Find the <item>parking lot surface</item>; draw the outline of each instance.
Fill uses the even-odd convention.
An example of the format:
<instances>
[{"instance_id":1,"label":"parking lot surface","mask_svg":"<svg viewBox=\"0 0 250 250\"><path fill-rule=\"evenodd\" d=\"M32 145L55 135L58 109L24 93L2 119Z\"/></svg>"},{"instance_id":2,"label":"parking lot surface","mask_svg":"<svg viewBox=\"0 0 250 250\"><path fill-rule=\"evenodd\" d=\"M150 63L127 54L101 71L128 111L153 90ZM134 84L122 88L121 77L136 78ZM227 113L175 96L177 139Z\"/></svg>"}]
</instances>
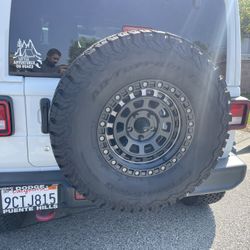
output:
<instances>
[{"instance_id":1,"label":"parking lot surface","mask_svg":"<svg viewBox=\"0 0 250 250\"><path fill-rule=\"evenodd\" d=\"M222 200L214 205L202 207L187 207L181 204L177 204L166 208L159 212L123 213L117 211L103 210L92 208L84 209L66 210L60 211L59 219L46 223L39 223L27 226L17 231L5 233L0 235L0 249L84 249L193 249L250 249L250 176L249 171L243 183L235 189L228 192ZM250 153L249 149L250 133L237 136L237 151L250 168Z\"/></svg>"}]
</instances>

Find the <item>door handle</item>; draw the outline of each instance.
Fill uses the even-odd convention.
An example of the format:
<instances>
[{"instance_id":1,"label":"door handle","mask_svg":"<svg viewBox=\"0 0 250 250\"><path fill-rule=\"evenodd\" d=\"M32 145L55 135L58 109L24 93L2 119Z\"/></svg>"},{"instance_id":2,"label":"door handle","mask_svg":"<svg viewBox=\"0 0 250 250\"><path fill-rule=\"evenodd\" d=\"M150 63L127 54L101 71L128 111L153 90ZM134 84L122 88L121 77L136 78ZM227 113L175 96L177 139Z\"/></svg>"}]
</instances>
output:
<instances>
[{"instance_id":1,"label":"door handle","mask_svg":"<svg viewBox=\"0 0 250 250\"><path fill-rule=\"evenodd\" d=\"M50 106L51 104L50 99L46 98L42 98L40 101L41 118L41 129L42 133L47 134L49 133L49 114Z\"/></svg>"}]
</instances>

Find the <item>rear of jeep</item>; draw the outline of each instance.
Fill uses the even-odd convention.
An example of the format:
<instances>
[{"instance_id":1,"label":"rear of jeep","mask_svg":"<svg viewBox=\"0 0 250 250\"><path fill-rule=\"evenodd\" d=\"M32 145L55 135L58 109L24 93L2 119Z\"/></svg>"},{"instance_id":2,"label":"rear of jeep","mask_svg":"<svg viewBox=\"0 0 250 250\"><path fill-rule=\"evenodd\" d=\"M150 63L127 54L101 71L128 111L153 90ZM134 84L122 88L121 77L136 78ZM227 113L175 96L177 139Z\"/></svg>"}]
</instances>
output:
<instances>
[{"instance_id":1,"label":"rear of jeep","mask_svg":"<svg viewBox=\"0 0 250 250\"><path fill-rule=\"evenodd\" d=\"M82 206L93 203L100 207L108 206L114 209L133 211L158 208L181 199L185 204L198 205L216 202L223 197L224 192L233 188L243 181L247 167L232 151L236 129L245 128L249 106L249 102L240 96L240 27L237 1L209 0L195 1L157 1L153 4L148 1L109 1L75 1L73 5L70 1L45 1L35 2L31 0L9 0L4 2L0 15L1 20L0 35L6 39L0 41L1 66L0 79L0 167L1 207L0 230L10 229L21 224L27 212L50 210L60 207Z\"/></svg>"}]
</instances>

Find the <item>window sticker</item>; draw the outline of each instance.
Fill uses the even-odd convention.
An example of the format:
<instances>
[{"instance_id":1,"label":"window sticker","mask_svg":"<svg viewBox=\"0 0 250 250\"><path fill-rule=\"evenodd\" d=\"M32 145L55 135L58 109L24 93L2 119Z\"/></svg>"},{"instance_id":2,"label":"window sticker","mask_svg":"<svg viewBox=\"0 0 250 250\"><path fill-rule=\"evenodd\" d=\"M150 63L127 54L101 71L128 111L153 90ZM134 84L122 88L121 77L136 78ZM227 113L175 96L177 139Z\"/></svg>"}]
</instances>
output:
<instances>
[{"instance_id":1,"label":"window sticker","mask_svg":"<svg viewBox=\"0 0 250 250\"><path fill-rule=\"evenodd\" d=\"M30 38L26 44L26 41L25 40L21 40L19 37L17 44L17 50L14 55L13 57L14 61L14 65L15 65L17 69L26 69L41 68L42 62L42 60L41 53L38 52L35 47L31 39Z\"/></svg>"}]
</instances>

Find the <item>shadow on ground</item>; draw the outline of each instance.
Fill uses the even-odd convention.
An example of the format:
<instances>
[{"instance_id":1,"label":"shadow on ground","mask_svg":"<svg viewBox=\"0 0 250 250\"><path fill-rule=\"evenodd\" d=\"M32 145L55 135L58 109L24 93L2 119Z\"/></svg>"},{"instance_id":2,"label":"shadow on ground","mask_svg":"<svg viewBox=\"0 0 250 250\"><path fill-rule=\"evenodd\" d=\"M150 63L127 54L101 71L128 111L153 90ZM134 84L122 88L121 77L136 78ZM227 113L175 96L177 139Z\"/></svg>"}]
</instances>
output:
<instances>
[{"instance_id":1,"label":"shadow on ground","mask_svg":"<svg viewBox=\"0 0 250 250\"><path fill-rule=\"evenodd\" d=\"M187 207L181 204L178 204L171 207L166 208L159 212L123 213L116 211L94 209L86 210L82 209L73 211L76 213L70 216L52 221L48 223L42 223L26 227L17 231L5 233L0 236L0 240L2 249L98 249L194 249L210 249L214 239L216 226L212 210L208 207Z\"/></svg>"}]
</instances>

